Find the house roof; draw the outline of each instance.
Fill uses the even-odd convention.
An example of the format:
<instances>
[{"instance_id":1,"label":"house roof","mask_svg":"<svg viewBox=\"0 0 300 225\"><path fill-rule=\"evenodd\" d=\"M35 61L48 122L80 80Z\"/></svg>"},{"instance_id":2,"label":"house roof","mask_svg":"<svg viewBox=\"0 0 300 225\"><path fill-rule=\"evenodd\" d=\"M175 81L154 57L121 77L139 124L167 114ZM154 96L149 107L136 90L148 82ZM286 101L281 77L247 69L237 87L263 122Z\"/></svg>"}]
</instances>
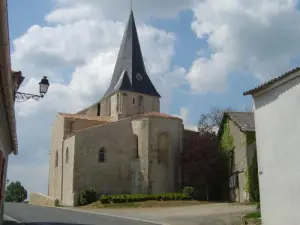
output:
<instances>
[{"instance_id":1,"label":"house roof","mask_svg":"<svg viewBox=\"0 0 300 225\"><path fill-rule=\"evenodd\" d=\"M160 97L160 96L147 74L146 70L138 37L134 16L132 10L129 17L129 18L122 41L113 74L109 87L105 94L103 98L105 98L120 90L129 91Z\"/></svg>"},{"instance_id":2,"label":"house roof","mask_svg":"<svg viewBox=\"0 0 300 225\"><path fill-rule=\"evenodd\" d=\"M287 72L278 77L272 79L262 84L257 87L247 91L242 94L244 95L251 95L263 90L269 87L277 82L282 80L283 79L288 77L294 73L300 71L300 67L296 67L298 68L294 68L294 69Z\"/></svg>"},{"instance_id":3,"label":"house roof","mask_svg":"<svg viewBox=\"0 0 300 225\"><path fill-rule=\"evenodd\" d=\"M241 131L255 131L255 127L254 114L253 112L228 112L224 114L226 114L230 117L233 122L238 126Z\"/></svg>"},{"instance_id":4,"label":"house roof","mask_svg":"<svg viewBox=\"0 0 300 225\"><path fill-rule=\"evenodd\" d=\"M60 113L57 113L61 116L68 119L75 119L86 120L97 121L105 123L111 122L110 118L106 117L93 116L89 116L77 114Z\"/></svg>"}]
</instances>

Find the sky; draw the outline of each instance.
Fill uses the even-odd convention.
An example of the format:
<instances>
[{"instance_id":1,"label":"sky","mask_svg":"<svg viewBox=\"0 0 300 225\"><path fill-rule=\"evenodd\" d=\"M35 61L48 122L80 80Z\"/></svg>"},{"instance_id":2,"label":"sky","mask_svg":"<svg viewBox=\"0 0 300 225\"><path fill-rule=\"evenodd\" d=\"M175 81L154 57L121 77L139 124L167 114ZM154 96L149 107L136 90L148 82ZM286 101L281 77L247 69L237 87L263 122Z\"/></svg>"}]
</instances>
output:
<instances>
[{"instance_id":1,"label":"sky","mask_svg":"<svg viewBox=\"0 0 300 225\"><path fill-rule=\"evenodd\" d=\"M300 14L298 10L299 0L152 0L133 0L133 7L142 50L149 76L161 95L161 112L181 116L187 128L194 128L202 114L214 107L226 108L230 107L239 111L252 107L252 97L241 95L244 92L299 65L300 39ZM52 125L58 112L74 113L101 99L110 81L125 26L130 10L130 0L8 0L12 66L14 70L21 70L26 79L19 91L38 94L38 83L43 76L47 76L51 84L47 95L40 101L31 100L23 103L16 103L16 112L19 152L17 156L13 155L9 158L8 179L12 181L19 180L29 192L39 192L47 194L48 180L48 165Z\"/></svg>"}]
</instances>

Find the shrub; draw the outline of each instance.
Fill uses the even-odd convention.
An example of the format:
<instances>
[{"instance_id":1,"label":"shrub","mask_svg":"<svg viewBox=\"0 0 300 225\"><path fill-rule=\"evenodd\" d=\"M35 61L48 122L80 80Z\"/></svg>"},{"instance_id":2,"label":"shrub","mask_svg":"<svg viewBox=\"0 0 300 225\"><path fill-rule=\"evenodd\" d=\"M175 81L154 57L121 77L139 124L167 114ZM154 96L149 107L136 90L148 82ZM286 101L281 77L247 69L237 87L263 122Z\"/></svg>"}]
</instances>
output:
<instances>
[{"instance_id":1,"label":"shrub","mask_svg":"<svg viewBox=\"0 0 300 225\"><path fill-rule=\"evenodd\" d=\"M183 193L189 196L193 196L195 190L196 189L190 186L185 186L187 187L183 187L182 192Z\"/></svg>"},{"instance_id":2,"label":"shrub","mask_svg":"<svg viewBox=\"0 0 300 225\"><path fill-rule=\"evenodd\" d=\"M161 194L155 194L151 195L145 194L135 194L129 195L131 194L123 195L102 195L100 199L101 203L104 204L111 203L109 202L116 203L134 202L138 202L150 200L164 201L169 200L190 200L191 198L192 197L183 193L163 193Z\"/></svg>"},{"instance_id":3,"label":"shrub","mask_svg":"<svg viewBox=\"0 0 300 225\"><path fill-rule=\"evenodd\" d=\"M108 196L106 195L102 195L100 198L100 202L103 204L106 204L110 203L110 200Z\"/></svg>"},{"instance_id":4,"label":"shrub","mask_svg":"<svg viewBox=\"0 0 300 225\"><path fill-rule=\"evenodd\" d=\"M80 203L81 205L85 205L95 202L97 199L96 190L92 188L86 188L88 189L84 189L80 194Z\"/></svg>"}]
</instances>

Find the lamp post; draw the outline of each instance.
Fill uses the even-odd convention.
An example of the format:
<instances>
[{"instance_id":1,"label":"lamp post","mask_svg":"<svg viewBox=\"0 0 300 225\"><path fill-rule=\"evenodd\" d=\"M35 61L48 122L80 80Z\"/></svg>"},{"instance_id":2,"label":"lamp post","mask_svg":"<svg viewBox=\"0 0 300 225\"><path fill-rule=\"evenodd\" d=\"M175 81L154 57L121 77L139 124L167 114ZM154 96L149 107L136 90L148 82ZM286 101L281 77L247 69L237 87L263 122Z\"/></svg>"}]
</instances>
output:
<instances>
[{"instance_id":1,"label":"lamp post","mask_svg":"<svg viewBox=\"0 0 300 225\"><path fill-rule=\"evenodd\" d=\"M40 95L26 93L20 92L15 92L15 101L18 102L22 102L26 101L30 99L38 100L44 97L47 92L50 85L48 80L46 76L44 76L40 82L39 85L39 89Z\"/></svg>"}]
</instances>

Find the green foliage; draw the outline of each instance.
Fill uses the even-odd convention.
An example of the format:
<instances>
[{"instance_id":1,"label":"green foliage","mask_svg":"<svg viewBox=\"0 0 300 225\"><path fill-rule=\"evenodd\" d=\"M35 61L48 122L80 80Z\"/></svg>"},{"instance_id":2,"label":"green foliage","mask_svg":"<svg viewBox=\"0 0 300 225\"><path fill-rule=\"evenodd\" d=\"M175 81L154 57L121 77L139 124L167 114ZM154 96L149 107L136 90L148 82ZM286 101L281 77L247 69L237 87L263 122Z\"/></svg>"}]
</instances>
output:
<instances>
[{"instance_id":1,"label":"green foliage","mask_svg":"<svg viewBox=\"0 0 300 225\"><path fill-rule=\"evenodd\" d=\"M251 165L248 168L248 187L250 195L252 201L258 202L260 201L259 184L258 171L257 158L257 154L255 150Z\"/></svg>"},{"instance_id":2,"label":"green foliage","mask_svg":"<svg viewBox=\"0 0 300 225\"><path fill-rule=\"evenodd\" d=\"M92 188L86 188L88 189L84 189L80 194L80 203L81 205L85 205L95 202L97 199L96 190Z\"/></svg>"},{"instance_id":3,"label":"green foliage","mask_svg":"<svg viewBox=\"0 0 300 225\"><path fill-rule=\"evenodd\" d=\"M109 196L105 195L101 195L100 200L101 203L104 204L110 203L110 201Z\"/></svg>"},{"instance_id":4,"label":"green foliage","mask_svg":"<svg viewBox=\"0 0 300 225\"><path fill-rule=\"evenodd\" d=\"M255 141L256 141L256 139L255 132L253 131L251 132L246 132L246 134L247 146L251 144Z\"/></svg>"},{"instance_id":5,"label":"green foliage","mask_svg":"<svg viewBox=\"0 0 300 225\"><path fill-rule=\"evenodd\" d=\"M102 195L100 199L100 200L102 204L113 203L121 203L134 202L138 202L150 200L164 201L169 200L189 200L192 198L191 197L183 193L165 193L163 194L155 194L151 195L145 194L135 194L129 195L131 194L125 195Z\"/></svg>"},{"instance_id":6,"label":"green foliage","mask_svg":"<svg viewBox=\"0 0 300 225\"><path fill-rule=\"evenodd\" d=\"M5 201L8 202L22 202L27 199L27 190L22 186L21 182L17 181L15 182L11 182L7 187L5 191Z\"/></svg>"},{"instance_id":7,"label":"green foliage","mask_svg":"<svg viewBox=\"0 0 300 225\"><path fill-rule=\"evenodd\" d=\"M190 186L185 186L187 187L183 187L182 192L183 193L187 195L192 197L194 194L195 190L196 189Z\"/></svg>"},{"instance_id":8,"label":"green foliage","mask_svg":"<svg viewBox=\"0 0 300 225\"><path fill-rule=\"evenodd\" d=\"M229 125L228 121L224 124L223 131L220 142L220 146L223 151L228 151L232 150L234 146L233 143L233 137L230 135L229 130Z\"/></svg>"},{"instance_id":9,"label":"green foliage","mask_svg":"<svg viewBox=\"0 0 300 225\"><path fill-rule=\"evenodd\" d=\"M257 212L253 212L246 215L245 218L257 219L261 218L261 212L259 211Z\"/></svg>"}]
</instances>

